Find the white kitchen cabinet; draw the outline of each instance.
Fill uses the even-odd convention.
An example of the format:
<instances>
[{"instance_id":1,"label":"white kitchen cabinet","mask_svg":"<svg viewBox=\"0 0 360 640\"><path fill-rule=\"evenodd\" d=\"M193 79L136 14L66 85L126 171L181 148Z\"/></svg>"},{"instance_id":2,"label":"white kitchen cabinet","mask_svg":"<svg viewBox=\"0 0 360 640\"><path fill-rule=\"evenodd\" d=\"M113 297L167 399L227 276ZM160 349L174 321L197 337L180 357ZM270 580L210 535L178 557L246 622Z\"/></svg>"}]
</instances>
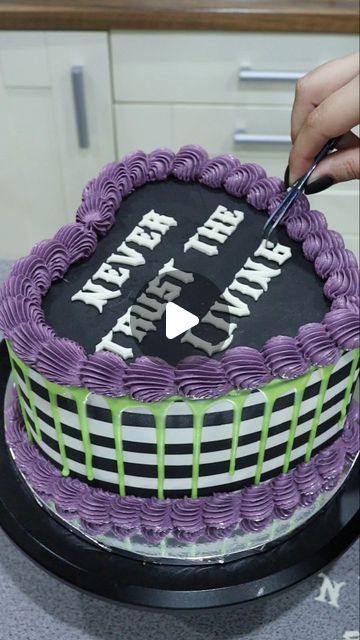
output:
<instances>
[{"instance_id":1,"label":"white kitchen cabinet","mask_svg":"<svg viewBox=\"0 0 360 640\"><path fill-rule=\"evenodd\" d=\"M61 225L74 218L84 183L97 173L101 166L114 159L114 137L112 121L112 105L107 33L18 32L0 32L0 257L15 258L25 253L39 240L53 235ZM75 66L82 67L85 104L89 144L87 148L79 148L70 69Z\"/></svg>"},{"instance_id":2,"label":"white kitchen cabinet","mask_svg":"<svg viewBox=\"0 0 360 640\"><path fill-rule=\"evenodd\" d=\"M168 146L174 150L190 142L204 146L210 154L231 153L237 155L242 162L256 162L264 166L268 175L282 176L286 167L289 150L290 118L297 72L306 72L327 60L347 54L357 49L357 36L326 34L224 33L134 32L113 32L110 39L111 43L117 152L118 157L139 148L149 151L158 146ZM356 180L310 197L311 207L325 212L330 227L341 232L344 236L347 246L359 254L359 188ZM239 79L239 70L246 70L252 79Z\"/></svg>"},{"instance_id":3,"label":"white kitchen cabinet","mask_svg":"<svg viewBox=\"0 0 360 640\"><path fill-rule=\"evenodd\" d=\"M74 218L84 184L108 162L137 149L148 151L164 145L175 150L189 142L201 144L212 154L234 153L244 162L257 162L265 167L268 175L283 175L287 163L291 112L296 74L307 71L326 60L349 53L357 48L357 36L329 34L246 33L118 31L109 33L75 32L0 32L0 257L16 257L26 252L38 239L51 236L60 225ZM310 198L312 207L326 212L330 226L344 234L348 246L358 251L359 240L358 213L358 184L351 181ZM71 75L74 66L82 71L88 138L87 148L80 147ZM251 136L245 141L235 142L236 134ZM248 78L238 77L241 70Z\"/></svg>"}]
</instances>

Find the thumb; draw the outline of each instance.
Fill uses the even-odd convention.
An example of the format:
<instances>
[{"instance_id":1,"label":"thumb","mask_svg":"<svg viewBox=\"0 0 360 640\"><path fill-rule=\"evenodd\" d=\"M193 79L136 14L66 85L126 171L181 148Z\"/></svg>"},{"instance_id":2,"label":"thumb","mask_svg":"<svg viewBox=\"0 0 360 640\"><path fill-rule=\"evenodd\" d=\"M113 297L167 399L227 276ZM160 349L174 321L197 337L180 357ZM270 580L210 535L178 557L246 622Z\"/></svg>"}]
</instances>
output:
<instances>
[{"instance_id":1,"label":"thumb","mask_svg":"<svg viewBox=\"0 0 360 640\"><path fill-rule=\"evenodd\" d=\"M305 189L305 194L315 194L327 188L336 183L352 180L360 177L360 150L358 145L349 149L340 150L333 153L326 157L319 165L312 175Z\"/></svg>"}]
</instances>

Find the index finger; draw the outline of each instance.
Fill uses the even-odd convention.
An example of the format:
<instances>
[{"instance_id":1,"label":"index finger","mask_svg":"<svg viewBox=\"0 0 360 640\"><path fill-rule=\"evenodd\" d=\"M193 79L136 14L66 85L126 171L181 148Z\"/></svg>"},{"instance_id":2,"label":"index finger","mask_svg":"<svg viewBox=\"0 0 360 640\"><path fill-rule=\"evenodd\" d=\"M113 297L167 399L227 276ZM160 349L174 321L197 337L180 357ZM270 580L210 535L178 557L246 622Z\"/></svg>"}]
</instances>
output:
<instances>
[{"instance_id":1,"label":"index finger","mask_svg":"<svg viewBox=\"0 0 360 640\"><path fill-rule=\"evenodd\" d=\"M358 75L359 71L359 54L355 53L344 57L340 59L330 61L320 66L299 80L296 87L295 98L291 118L291 131L292 141L294 142L300 129L311 112L330 95L345 85Z\"/></svg>"},{"instance_id":2,"label":"index finger","mask_svg":"<svg viewBox=\"0 0 360 640\"><path fill-rule=\"evenodd\" d=\"M343 135L359 123L359 79L357 76L347 84L326 98L317 108L312 111L299 131L289 156L290 180L290 185L308 170L317 154L329 139Z\"/></svg>"}]
</instances>

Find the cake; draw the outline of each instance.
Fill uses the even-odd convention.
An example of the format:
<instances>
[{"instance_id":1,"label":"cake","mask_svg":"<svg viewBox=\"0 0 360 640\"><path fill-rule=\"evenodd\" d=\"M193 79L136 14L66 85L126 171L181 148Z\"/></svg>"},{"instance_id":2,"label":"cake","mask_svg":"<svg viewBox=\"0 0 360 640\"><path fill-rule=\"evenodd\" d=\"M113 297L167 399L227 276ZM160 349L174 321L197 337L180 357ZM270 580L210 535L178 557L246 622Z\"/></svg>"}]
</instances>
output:
<instances>
[{"instance_id":1,"label":"cake","mask_svg":"<svg viewBox=\"0 0 360 640\"><path fill-rule=\"evenodd\" d=\"M179 555L201 555L199 550L222 543L247 548L291 530L304 514L314 513L337 488L358 450L359 410L352 398L359 367L359 272L356 259L337 232L329 230L324 214L312 210L303 194L291 208L271 241L261 239L266 218L285 196L282 180L268 176L259 165L242 163L231 155L210 158L203 148L188 144L175 153L166 149L131 154L107 166L85 186L75 222L63 226L52 239L39 242L27 256L17 261L0 293L0 327L6 338L15 386L8 406L6 437L16 467L43 506L75 530L111 548L141 549L144 543L156 556ZM167 304L174 303L199 317L199 323L171 340L166 337Z\"/></svg>"}]
</instances>

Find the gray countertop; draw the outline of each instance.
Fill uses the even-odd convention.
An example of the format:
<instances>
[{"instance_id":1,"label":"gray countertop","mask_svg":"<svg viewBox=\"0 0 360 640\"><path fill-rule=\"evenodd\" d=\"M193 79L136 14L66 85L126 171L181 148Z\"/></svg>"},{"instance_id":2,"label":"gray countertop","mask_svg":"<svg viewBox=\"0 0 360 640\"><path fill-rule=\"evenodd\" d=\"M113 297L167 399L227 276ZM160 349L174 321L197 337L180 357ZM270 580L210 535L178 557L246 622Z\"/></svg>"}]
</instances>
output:
<instances>
[{"instance_id":1,"label":"gray countertop","mask_svg":"<svg viewBox=\"0 0 360 640\"><path fill-rule=\"evenodd\" d=\"M320 575L316 575L282 594L230 609L189 614L185 616L155 613L127 608L99 600L64 585L30 561L0 530L0 640L96 640L202 640L359 640L359 614L358 610L359 594L359 548L356 543L347 552ZM0 282L6 277L11 263L0 261Z\"/></svg>"}]
</instances>

